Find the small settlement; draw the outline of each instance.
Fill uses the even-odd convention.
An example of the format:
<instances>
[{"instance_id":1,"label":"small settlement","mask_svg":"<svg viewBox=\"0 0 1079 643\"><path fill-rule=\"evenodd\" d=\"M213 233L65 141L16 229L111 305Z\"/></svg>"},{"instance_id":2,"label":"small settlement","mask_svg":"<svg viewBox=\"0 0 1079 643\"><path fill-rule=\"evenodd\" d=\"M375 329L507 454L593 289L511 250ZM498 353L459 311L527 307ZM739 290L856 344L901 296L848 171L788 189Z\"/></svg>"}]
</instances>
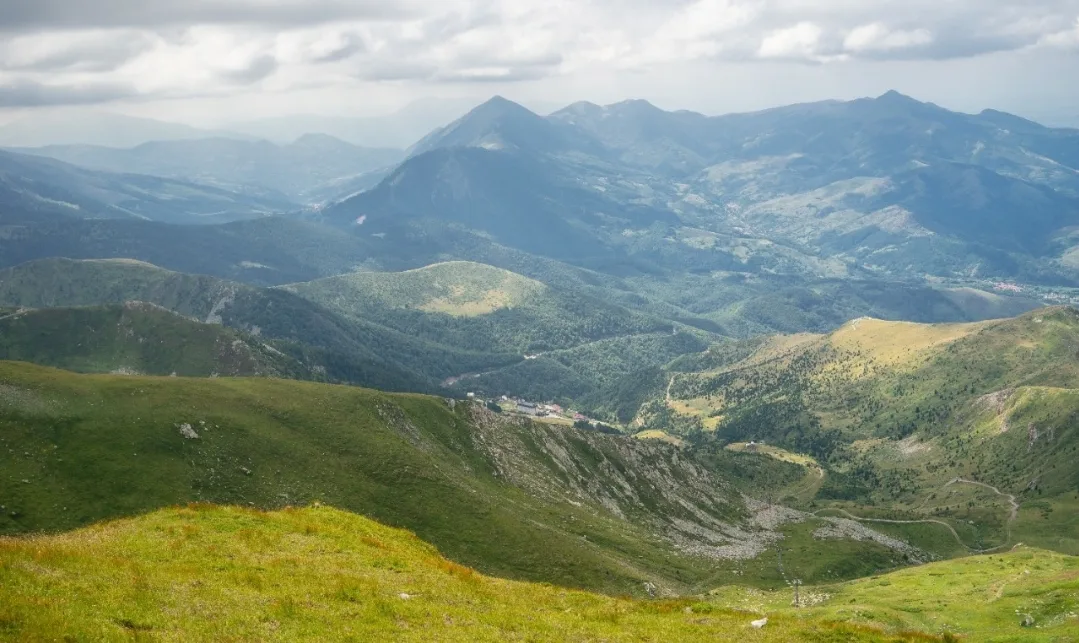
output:
<instances>
[{"instance_id":1,"label":"small settlement","mask_svg":"<svg viewBox=\"0 0 1079 643\"><path fill-rule=\"evenodd\" d=\"M475 392L468 392L466 398L489 405L497 405L503 412L541 419L547 419L569 423L577 421L583 421L594 422L591 418L571 409L566 409L554 402L538 403L522 398L503 395L499 398L490 400L479 398Z\"/></svg>"}]
</instances>

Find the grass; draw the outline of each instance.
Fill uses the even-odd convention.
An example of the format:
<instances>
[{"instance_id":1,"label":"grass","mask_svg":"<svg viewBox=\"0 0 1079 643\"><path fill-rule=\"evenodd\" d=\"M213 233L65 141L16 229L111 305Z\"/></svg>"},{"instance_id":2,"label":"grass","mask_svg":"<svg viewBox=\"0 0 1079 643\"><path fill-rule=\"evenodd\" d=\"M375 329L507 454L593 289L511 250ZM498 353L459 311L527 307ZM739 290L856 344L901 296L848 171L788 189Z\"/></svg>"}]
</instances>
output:
<instances>
[{"instance_id":1,"label":"grass","mask_svg":"<svg viewBox=\"0 0 1079 643\"><path fill-rule=\"evenodd\" d=\"M755 608L764 611L775 609L786 615L796 614L806 619L836 619L895 630L909 629L940 634L950 633L964 640L1011 643L1079 640L1079 558L1021 547L1007 553L970 557L918 567L846 583L807 588L802 592L805 608L793 609L791 590L754 593ZM717 592L727 606L734 606L747 599L733 590L725 589ZM1020 625L1029 614L1034 627Z\"/></svg>"},{"instance_id":2,"label":"grass","mask_svg":"<svg viewBox=\"0 0 1079 643\"><path fill-rule=\"evenodd\" d=\"M362 314L374 301L383 307L413 309L462 317L474 317L521 305L543 294L548 288L541 283L500 268L466 261L455 261L435 264L418 269L395 273L353 273L287 287L299 294L348 314Z\"/></svg>"},{"instance_id":3,"label":"grass","mask_svg":"<svg viewBox=\"0 0 1079 643\"><path fill-rule=\"evenodd\" d=\"M207 377L211 375L252 376L258 375L312 377L304 366L249 336L217 325L203 324L151 304L131 302L125 304L82 308L58 308L29 310L0 319L0 359L25 361L83 372L105 373L119 372Z\"/></svg>"},{"instance_id":4,"label":"grass","mask_svg":"<svg viewBox=\"0 0 1079 643\"><path fill-rule=\"evenodd\" d=\"M265 513L247 509L195 505L94 526L68 534L27 539L0 539L0 637L6 640L147 641L359 641L382 640L421 641L666 641L885 642L939 640L930 635L846 622L866 619L867 608L816 608L812 616L768 605L768 624L760 630L750 627L762 610L727 606L722 599L763 594L732 589L715 597L649 601L608 597L555 587L490 578L442 557L437 550L408 532L389 528L359 516L322 506ZM1071 604L1065 596L1053 602L1042 600L1038 616L1047 618ZM1040 567L1022 587L1046 581ZM1018 587L1005 591L1010 605ZM908 577L915 583L923 568ZM1068 581L1057 580L1051 591ZM887 606L888 593L878 599Z\"/></svg>"},{"instance_id":5,"label":"grass","mask_svg":"<svg viewBox=\"0 0 1079 643\"><path fill-rule=\"evenodd\" d=\"M831 335L777 350L782 341L756 342L754 353L722 368L679 373L672 388L673 405L697 417L709 412L699 401L714 400L711 412L723 412L715 436L721 443L760 440L789 452L811 455L827 469L815 499L803 497L808 488L791 488L799 506L837 507L864 518L916 521L939 520L953 527L966 548L981 550L1023 542L1068 553L1079 553L1074 513L1079 477L1073 463L1079 449L1079 370L1073 357L1079 338L1079 312L1063 307L1034 311L1014 319L968 324L929 325L862 319L851 322ZM906 528L922 543L938 543L929 550L944 556L956 553L938 527ZM967 484L948 486L956 477L1000 488L1001 493ZM1008 496L1014 496L1022 508L1013 522Z\"/></svg>"}]
</instances>

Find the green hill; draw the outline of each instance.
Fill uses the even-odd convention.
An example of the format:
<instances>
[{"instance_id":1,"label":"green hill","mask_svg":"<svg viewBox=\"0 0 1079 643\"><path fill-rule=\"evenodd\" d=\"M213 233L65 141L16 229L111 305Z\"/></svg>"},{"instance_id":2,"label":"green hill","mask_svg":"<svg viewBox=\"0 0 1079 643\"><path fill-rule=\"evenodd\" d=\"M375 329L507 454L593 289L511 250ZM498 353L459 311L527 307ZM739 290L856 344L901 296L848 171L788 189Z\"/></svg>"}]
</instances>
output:
<instances>
[{"instance_id":1,"label":"green hill","mask_svg":"<svg viewBox=\"0 0 1079 643\"><path fill-rule=\"evenodd\" d=\"M15 534L70 529L106 518L139 514L162 507L196 501L273 508L318 500L414 531L454 560L497 575L621 593L642 594L645 581L671 593L733 581L771 586L784 583L779 560L811 582L849 578L927 559L922 551L839 518L820 518L746 499L703 460L665 444L516 420L491 413L480 406L415 395L390 395L357 388L272 379L200 379L81 375L19 363L0 362L0 451L12 455L0 473L0 533Z\"/></svg>"},{"instance_id":2,"label":"green hill","mask_svg":"<svg viewBox=\"0 0 1079 643\"><path fill-rule=\"evenodd\" d=\"M828 471L804 501L869 520L887 530L930 530L962 551L977 551L1021 542L1079 554L1079 471L1073 464L1079 448L1079 359L1079 312L1071 308L1047 308L1011 320L935 326L864 319L852 321L832 334L779 337L724 349L678 365L689 372L669 373L669 398L644 405L639 419L643 424L691 435L704 445L761 441L818 458Z\"/></svg>"},{"instance_id":3,"label":"green hill","mask_svg":"<svg viewBox=\"0 0 1079 643\"><path fill-rule=\"evenodd\" d=\"M305 345L281 349L300 360L324 365L329 379L392 390L430 391L437 389L437 382L452 375L502 366L520 360L520 356L448 348L366 320L348 319L294 294L278 289L264 289L206 276L177 273L138 261L49 259L27 263L0 272L0 305L31 307L81 306L117 304L133 300L150 302L186 316L210 323L221 324L256 336Z\"/></svg>"},{"instance_id":4,"label":"green hill","mask_svg":"<svg viewBox=\"0 0 1079 643\"><path fill-rule=\"evenodd\" d=\"M1078 559L1032 550L925 566L847 584L801 588L801 608L792 607L790 589L770 592L725 586L704 596L659 600L631 600L487 577L442 557L436 549L410 534L340 510L320 506L266 513L246 509L193 505L100 525L61 536L0 540L0 634L15 640L46 640L61 635L74 640L127 640L134 638L260 641L338 640L467 641L489 640L724 641L813 641L882 642L959 640L956 635L980 641L1064 641L1076 629ZM753 628L752 621L768 618L762 629Z\"/></svg>"},{"instance_id":5,"label":"green hill","mask_svg":"<svg viewBox=\"0 0 1079 643\"><path fill-rule=\"evenodd\" d=\"M583 294L566 292L509 271L487 265L468 262L448 262L400 273L355 273L284 287L290 291L346 316L373 321L402 331L410 335L461 349L501 352L532 353L563 349L611 337L671 329L671 322L643 315Z\"/></svg>"},{"instance_id":6,"label":"green hill","mask_svg":"<svg viewBox=\"0 0 1079 643\"><path fill-rule=\"evenodd\" d=\"M217 325L203 324L151 304L129 302L122 305L81 308L61 308L28 310L0 317L0 359L30 362L84 372L195 376L311 376L302 365L269 345L237 332Z\"/></svg>"}]
</instances>

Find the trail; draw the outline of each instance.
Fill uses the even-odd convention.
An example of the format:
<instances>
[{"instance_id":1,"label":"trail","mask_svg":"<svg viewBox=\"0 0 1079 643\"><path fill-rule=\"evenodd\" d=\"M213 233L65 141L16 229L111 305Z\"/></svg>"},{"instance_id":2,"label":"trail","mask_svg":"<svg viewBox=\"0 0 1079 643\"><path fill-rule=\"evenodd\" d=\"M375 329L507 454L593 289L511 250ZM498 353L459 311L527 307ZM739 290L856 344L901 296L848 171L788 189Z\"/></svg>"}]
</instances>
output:
<instances>
[{"instance_id":1,"label":"trail","mask_svg":"<svg viewBox=\"0 0 1079 643\"><path fill-rule=\"evenodd\" d=\"M957 477L944 485L941 490L958 483L974 485L988 489L1000 496L1007 498L1010 504L1010 514L1006 526L1006 542L999 546L987 549L976 549L971 547L964 542L952 525L944 521L933 519L911 520L897 520L864 518L856 516L842 509L832 509L854 520L860 522L895 524L935 524L945 527L953 536L958 544L972 553L979 554L991 553L1006 548L1012 540L1011 525L1017 519L1020 504L1014 495L1002 492L996 487L976 481ZM928 498L922 505L923 506L928 502Z\"/></svg>"},{"instance_id":2,"label":"trail","mask_svg":"<svg viewBox=\"0 0 1079 643\"><path fill-rule=\"evenodd\" d=\"M666 389L665 400L666 398L666 404L670 405L672 401L671 390L676 378L676 374L672 374L670 380Z\"/></svg>"},{"instance_id":3,"label":"trail","mask_svg":"<svg viewBox=\"0 0 1079 643\"><path fill-rule=\"evenodd\" d=\"M996 487L983 483L958 477L941 487L946 488L956 483L964 483L982 487L990 490L999 496L1007 498L1011 508L1009 518L1007 524L1009 541L1011 535L1010 531L1012 523L1017 519L1020 506L1016 498L1013 494L1007 494L1002 492Z\"/></svg>"}]
</instances>

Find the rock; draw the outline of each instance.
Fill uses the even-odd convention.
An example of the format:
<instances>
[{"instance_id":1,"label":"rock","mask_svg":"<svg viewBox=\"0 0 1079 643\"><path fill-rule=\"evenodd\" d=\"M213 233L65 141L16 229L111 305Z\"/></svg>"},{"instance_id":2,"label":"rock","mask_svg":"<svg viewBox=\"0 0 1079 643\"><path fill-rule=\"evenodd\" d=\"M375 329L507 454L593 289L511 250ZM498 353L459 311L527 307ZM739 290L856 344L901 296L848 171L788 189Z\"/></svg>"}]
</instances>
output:
<instances>
[{"instance_id":1,"label":"rock","mask_svg":"<svg viewBox=\"0 0 1079 643\"><path fill-rule=\"evenodd\" d=\"M1021 627L1028 628L1034 627L1035 621L1032 615L1026 614L1020 623Z\"/></svg>"},{"instance_id":2,"label":"rock","mask_svg":"<svg viewBox=\"0 0 1079 643\"><path fill-rule=\"evenodd\" d=\"M761 619L752 621L751 626L755 629L762 629L768 622L768 618L763 618Z\"/></svg>"},{"instance_id":3,"label":"rock","mask_svg":"<svg viewBox=\"0 0 1079 643\"><path fill-rule=\"evenodd\" d=\"M694 612L693 611L692 607L687 606L683 610L685 614L691 614Z\"/></svg>"},{"instance_id":4,"label":"rock","mask_svg":"<svg viewBox=\"0 0 1079 643\"><path fill-rule=\"evenodd\" d=\"M250 476L252 475L252 471L249 469L245 467L240 467L240 469L245 475Z\"/></svg>"},{"instance_id":5,"label":"rock","mask_svg":"<svg viewBox=\"0 0 1079 643\"><path fill-rule=\"evenodd\" d=\"M644 582L644 589L650 598L655 598L657 594L657 586L650 582Z\"/></svg>"},{"instance_id":6,"label":"rock","mask_svg":"<svg viewBox=\"0 0 1079 643\"><path fill-rule=\"evenodd\" d=\"M413 596L409 594L405 593L399 593L399 598L403 600L409 600L414 597Z\"/></svg>"},{"instance_id":7,"label":"rock","mask_svg":"<svg viewBox=\"0 0 1079 643\"><path fill-rule=\"evenodd\" d=\"M190 440L199 439L199 436L192 426L192 424L184 423L177 426L182 437Z\"/></svg>"}]
</instances>

